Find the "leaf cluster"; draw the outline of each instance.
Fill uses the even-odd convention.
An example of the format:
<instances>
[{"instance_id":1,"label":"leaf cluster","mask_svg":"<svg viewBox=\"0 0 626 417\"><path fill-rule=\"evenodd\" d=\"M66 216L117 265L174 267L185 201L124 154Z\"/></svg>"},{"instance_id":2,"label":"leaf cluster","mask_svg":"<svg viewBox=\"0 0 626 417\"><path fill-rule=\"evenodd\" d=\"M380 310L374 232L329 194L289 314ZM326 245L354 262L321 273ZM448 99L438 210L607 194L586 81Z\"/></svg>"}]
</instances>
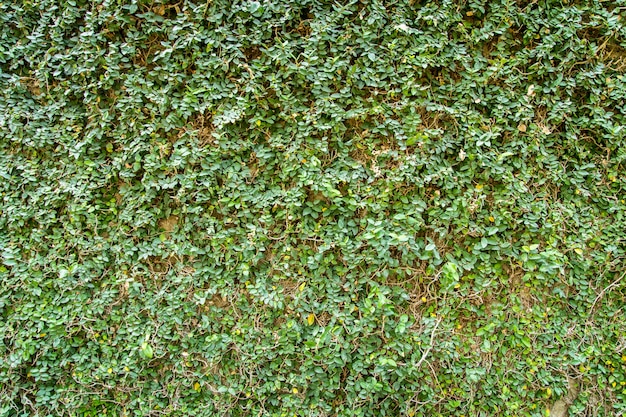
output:
<instances>
[{"instance_id":1,"label":"leaf cluster","mask_svg":"<svg viewBox=\"0 0 626 417\"><path fill-rule=\"evenodd\" d=\"M567 398L570 416L626 414L626 327L624 323L626 268L626 117L626 37L624 1L526 0L359 1L87 0L5 0L0 9L0 416L53 415L86 416L545 416L557 399Z\"/></svg>"}]
</instances>

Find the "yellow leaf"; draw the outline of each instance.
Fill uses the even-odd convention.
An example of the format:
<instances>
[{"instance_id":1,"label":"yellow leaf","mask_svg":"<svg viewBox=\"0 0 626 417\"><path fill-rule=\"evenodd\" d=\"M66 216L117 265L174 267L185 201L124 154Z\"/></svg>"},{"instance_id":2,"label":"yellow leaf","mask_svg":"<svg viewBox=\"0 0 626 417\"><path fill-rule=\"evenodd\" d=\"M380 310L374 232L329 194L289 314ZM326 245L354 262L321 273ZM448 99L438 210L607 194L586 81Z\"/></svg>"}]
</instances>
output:
<instances>
[{"instance_id":1,"label":"yellow leaf","mask_svg":"<svg viewBox=\"0 0 626 417\"><path fill-rule=\"evenodd\" d=\"M583 255L583 250L580 248L575 248L574 250L577 254L582 255Z\"/></svg>"},{"instance_id":2,"label":"yellow leaf","mask_svg":"<svg viewBox=\"0 0 626 417\"><path fill-rule=\"evenodd\" d=\"M256 121L257 126L261 126L261 121L259 120Z\"/></svg>"},{"instance_id":3,"label":"yellow leaf","mask_svg":"<svg viewBox=\"0 0 626 417\"><path fill-rule=\"evenodd\" d=\"M301 293L304 289L306 285L306 282L304 282L300 284L299 286L299 290Z\"/></svg>"},{"instance_id":4,"label":"yellow leaf","mask_svg":"<svg viewBox=\"0 0 626 417\"><path fill-rule=\"evenodd\" d=\"M311 312L308 316L307 321L308 325L313 325L315 320L315 315L312 313Z\"/></svg>"},{"instance_id":5,"label":"yellow leaf","mask_svg":"<svg viewBox=\"0 0 626 417\"><path fill-rule=\"evenodd\" d=\"M195 382L193 387L195 391L199 392L200 390L200 384L197 382Z\"/></svg>"},{"instance_id":6,"label":"yellow leaf","mask_svg":"<svg viewBox=\"0 0 626 417\"><path fill-rule=\"evenodd\" d=\"M490 222L495 222L495 218L492 216L490 216L489 219Z\"/></svg>"},{"instance_id":7,"label":"yellow leaf","mask_svg":"<svg viewBox=\"0 0 626 417\"><path fill-rule=\"evenodd\" d=\"M518 125L518 130L523 133L527 131L527 126L524 124L522 123Z\"/></svg>"}]
</instances>

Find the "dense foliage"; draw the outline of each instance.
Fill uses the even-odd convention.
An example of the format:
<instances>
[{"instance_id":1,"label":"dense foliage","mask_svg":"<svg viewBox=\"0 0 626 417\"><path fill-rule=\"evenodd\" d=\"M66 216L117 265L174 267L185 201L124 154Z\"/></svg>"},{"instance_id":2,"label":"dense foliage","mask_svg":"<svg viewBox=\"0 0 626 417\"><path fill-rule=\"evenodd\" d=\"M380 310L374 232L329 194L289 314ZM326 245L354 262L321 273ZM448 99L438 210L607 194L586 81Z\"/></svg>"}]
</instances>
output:
<instances>
[{"instance_id":1,"label":"dense foliage","mask_svg":"<svg viewBox=\"0 0 626 417\"><path fill-rule=\"evenodd\" d=\"M497 416L544 416L569 406L570 416L626 414L626 210L625 197L626 1L525 0L366 1L4 0L0 12L0 416Z\"/></svg>"}]
</instances>

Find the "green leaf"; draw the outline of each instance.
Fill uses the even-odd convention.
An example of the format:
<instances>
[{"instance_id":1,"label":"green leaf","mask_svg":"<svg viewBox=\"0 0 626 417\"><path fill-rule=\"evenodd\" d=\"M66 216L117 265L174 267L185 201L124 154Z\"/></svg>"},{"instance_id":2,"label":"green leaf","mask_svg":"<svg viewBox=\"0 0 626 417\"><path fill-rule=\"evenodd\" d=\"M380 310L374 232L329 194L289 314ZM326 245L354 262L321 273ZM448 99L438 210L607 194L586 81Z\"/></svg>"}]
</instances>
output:
<instances>
[{"instance_id":1,"label":"green leaf","mask_svg":"<svg viewBox=\"0 0 626 417\"><path fill-rule=\"evenodd\" d=\"M152 359L153 357L153 350L149 343L145 342L141 344L140 351L141 356L146 359Z\"/></svg>"},{"instance_id":2,"label":"green leaf","mask_svg":"<svg viewBox=\"0 0 626 417\"><path fill-rule=\"evenodd\" d=\"M458 282L460 278L457 265L450 261L445 263L442 269L440 276L440 287L442 291L447 292L453 289Z\"/></svg>"}]
</instances>

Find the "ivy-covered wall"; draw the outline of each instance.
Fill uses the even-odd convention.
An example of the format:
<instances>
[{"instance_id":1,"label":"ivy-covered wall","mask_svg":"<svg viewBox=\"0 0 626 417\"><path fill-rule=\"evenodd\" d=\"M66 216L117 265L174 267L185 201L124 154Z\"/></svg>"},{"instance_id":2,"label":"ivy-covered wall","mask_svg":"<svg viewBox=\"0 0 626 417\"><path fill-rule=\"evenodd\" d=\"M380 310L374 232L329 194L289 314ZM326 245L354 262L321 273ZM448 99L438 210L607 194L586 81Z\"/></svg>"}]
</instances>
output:
<instances>
[{"instance_id":1,"label":"ivy-covered wall","mask_svg":"<svg viewBox=\"0 0 626 417\"><path fill-rule=\"evenodd\" d=\"M564 416L618 416L626 413L626 168L626 52L626 1L526 0L413 1L339 0L226 1L222 0L2 0L0 8L0 416Z\"/></svg>"}]
</instances>

